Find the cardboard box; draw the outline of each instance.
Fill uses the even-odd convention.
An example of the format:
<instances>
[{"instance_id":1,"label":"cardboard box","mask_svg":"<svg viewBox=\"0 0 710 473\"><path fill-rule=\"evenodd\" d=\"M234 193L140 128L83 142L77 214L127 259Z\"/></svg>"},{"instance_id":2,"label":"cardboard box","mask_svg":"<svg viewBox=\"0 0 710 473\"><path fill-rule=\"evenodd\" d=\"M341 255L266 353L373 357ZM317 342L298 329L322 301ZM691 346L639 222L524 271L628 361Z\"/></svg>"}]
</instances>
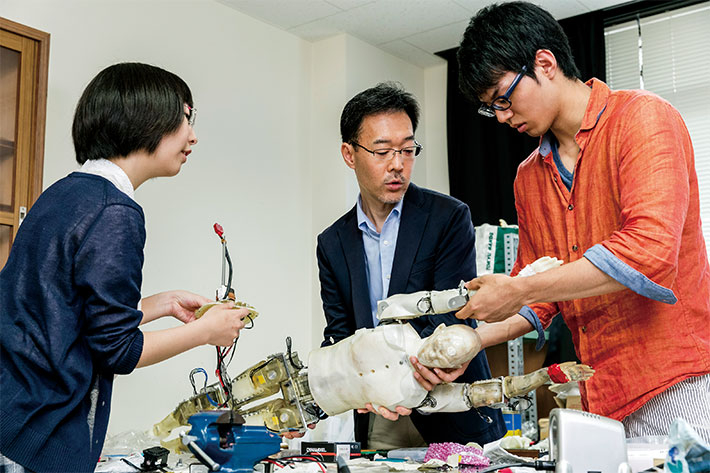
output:
<instances>
[{"instance_id":1,"label":"cardboard box","mask_svg":"<svg viewBox=\"0 0 710 473\"><path fill-rule=\"evenodd\" d=\"M353 457L361 457L361 446L359 442L301 442L301 454L306 455L313 456L325 462L336 462L336 455L348 460Z\"/></svg>"},{"instance_id":2,"label":"cardboard box","mask_svg":"<svg viewBox=\"0 0 710 473\"><path fill-rule=\"evenodd\" d=\"M566 408L569 409L583 410L581 400L581 396L577 395L568 395L566 403Z\"/></svg>"},{"instance_id":3,"label":"cardboard box","mask_svg":"<svg viewBox=\"0 0 710 473\"><path fill-rule=\"evenodd\" d=\"M565 398L561 398L555 395L554 400L558 407L563 408L579 410L583 410L581 400L581 395L569 395Z\"/></svg>"}]
</instances>

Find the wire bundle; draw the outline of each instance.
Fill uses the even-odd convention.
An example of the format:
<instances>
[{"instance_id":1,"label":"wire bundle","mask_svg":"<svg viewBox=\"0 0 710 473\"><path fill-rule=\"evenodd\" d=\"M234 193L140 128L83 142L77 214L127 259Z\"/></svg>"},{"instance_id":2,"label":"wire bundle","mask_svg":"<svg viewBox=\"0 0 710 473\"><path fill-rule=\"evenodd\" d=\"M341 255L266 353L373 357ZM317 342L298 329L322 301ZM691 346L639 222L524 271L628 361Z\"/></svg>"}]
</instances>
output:
<instances>
[{"instance_id":1,"label":"wire bundle","mask_svg":"<svg viewBox=\"0 0 710 473\"><path fill-rule=\"evenodd\" d=\"M266 458L260 462L263 463L267 463L282 468L289 466L292 468L294 467L296 463L303 462L315 462L319 467L322 473L326 473L326 469L323 464L323 460L319 459L314 456L297 455L284 457L278 459Z\"/></svg>"}]
</instances>

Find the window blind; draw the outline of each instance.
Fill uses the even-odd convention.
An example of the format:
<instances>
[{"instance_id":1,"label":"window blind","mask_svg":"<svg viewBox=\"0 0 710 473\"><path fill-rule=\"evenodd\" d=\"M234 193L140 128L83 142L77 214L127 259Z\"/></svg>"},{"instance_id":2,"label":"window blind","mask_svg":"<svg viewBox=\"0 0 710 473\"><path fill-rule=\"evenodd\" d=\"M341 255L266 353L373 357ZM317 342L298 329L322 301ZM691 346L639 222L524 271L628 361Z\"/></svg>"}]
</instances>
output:
<instances>
[{"instance_id":1,"label":"window blind","mask_svg":"<svg viewBox=\"0 0 710 473\"><path fill-rule=\"evenodd\" d=\"M687 126L694 146L696 167L699 182L700 212L705 240L710 257L710 51L710 1L699 4L607 27L605 31L607 82L612 89L646 89L666 99L679 111Z\"/></svg>"}]
</instances>

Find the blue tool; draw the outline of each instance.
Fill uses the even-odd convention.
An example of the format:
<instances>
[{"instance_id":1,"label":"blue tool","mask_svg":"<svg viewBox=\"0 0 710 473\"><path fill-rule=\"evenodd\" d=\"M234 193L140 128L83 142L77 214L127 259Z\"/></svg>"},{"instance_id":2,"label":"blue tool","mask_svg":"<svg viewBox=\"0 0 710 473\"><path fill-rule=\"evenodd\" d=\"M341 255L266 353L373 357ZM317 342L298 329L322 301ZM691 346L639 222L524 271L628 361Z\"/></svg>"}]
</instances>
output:
<instances>
[{"instance_id":1,"label":"blue tool","mask_svg":"<svg viewBox=\"0 0 710 473\"><path fill-rule=\"evenodd\" d=\"M227 473L240 472L251 473L255 464L259 461L280 450L281 439L278 435L261 426L245 425L243 417L235 412L226 410L202 411L191 416L188 421L192 427L189 434L181 433L183 442L210 471Z\"/></svg>"}]
</instances>

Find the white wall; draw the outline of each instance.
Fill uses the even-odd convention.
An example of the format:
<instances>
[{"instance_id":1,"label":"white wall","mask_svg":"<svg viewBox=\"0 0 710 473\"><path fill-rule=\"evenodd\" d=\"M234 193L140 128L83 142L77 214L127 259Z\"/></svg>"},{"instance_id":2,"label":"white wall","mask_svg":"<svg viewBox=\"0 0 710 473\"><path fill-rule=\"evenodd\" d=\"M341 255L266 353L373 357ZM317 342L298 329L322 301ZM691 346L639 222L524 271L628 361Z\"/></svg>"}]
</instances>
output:
<instances>
[{"instance_id":1,"label":"white wall","mask_svg":"<svg viewBox=\"0 0 710 473\"><path fill-rule=\"evenodd\" d=\"M3 0L3 17L51 33L44 187L76 169L70 131L73 109L85 85L103 67L121 61L140 61L157 65L182 76L191 87L198 112L196 128L199 143L178 177L145 183L135 194L146 213L147 229L143 290L145 294L180 287L211 296L219 283L221 266L219 241L210 228L216 220L224 226L236 272L234 284L239 297L255 306L261 313L253 330L244 332L229 371L233 376L267 355L285 350L284 339L289 334L302 357L320 343L324 321L318 293L315 236L353 205L358 190L351 171L341 162L338 118L345 102L354 94L383 80L398 80L419 97L425 112L418 136L426 146L426 164L416 166L414 181L446 192L446 152L441 107L425 97L445 94L445 74L415 67L345 34L313 44L208 0ZM211 374L214 369L214 348L205 346L116 380L109 433L149 428L192 392L187 375L192 368L202 366ZM152 323L154 329L173 325L170 319ZM428 120L427 109L436 109L434 124ZM428 134L436 137L431 145L425 141Z\"/></svg>"}]
</instances>

